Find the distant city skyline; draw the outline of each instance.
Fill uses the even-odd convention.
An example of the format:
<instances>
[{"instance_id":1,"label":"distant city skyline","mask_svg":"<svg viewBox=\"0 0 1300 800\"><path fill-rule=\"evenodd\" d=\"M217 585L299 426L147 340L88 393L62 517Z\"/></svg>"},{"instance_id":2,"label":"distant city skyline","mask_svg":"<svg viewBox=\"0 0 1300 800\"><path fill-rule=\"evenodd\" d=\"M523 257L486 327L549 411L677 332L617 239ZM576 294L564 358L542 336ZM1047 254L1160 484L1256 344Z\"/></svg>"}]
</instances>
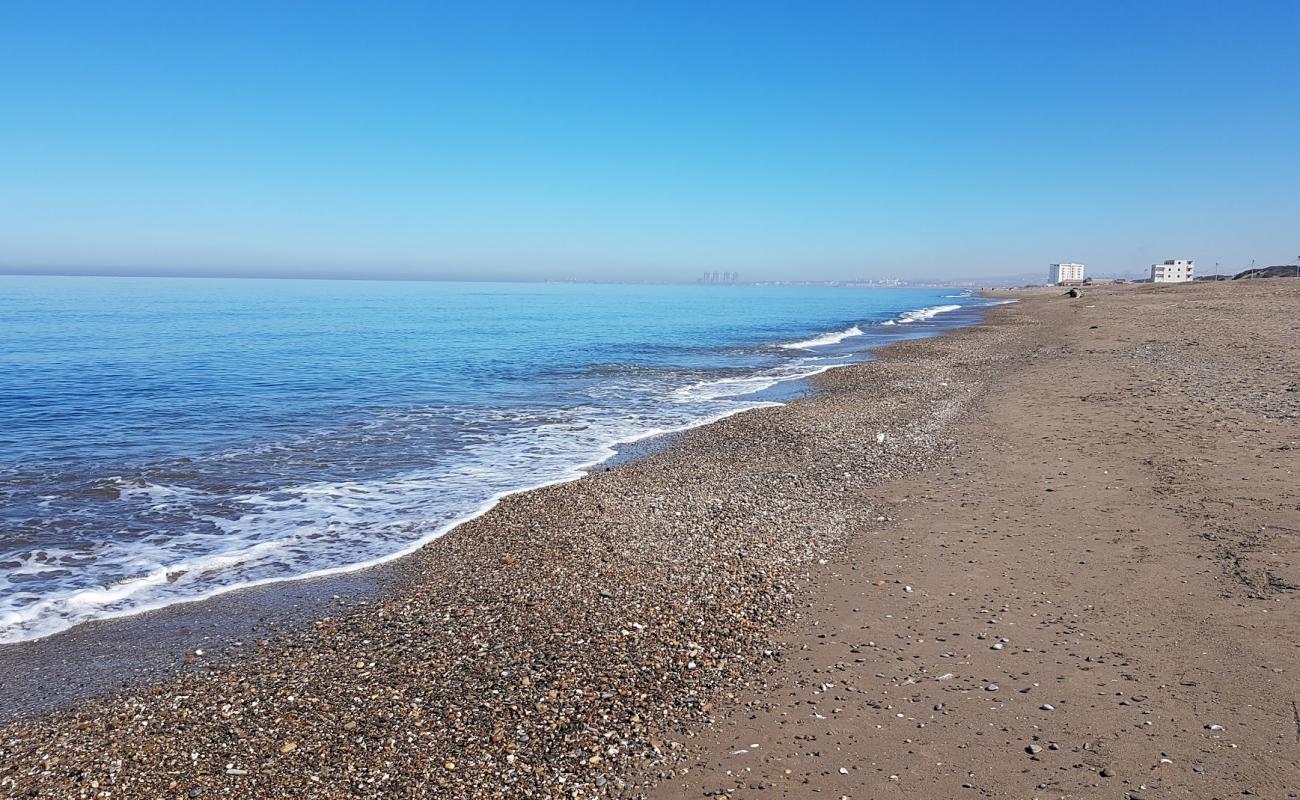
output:
<instances>
[{"instance_id":1,"label":"distant city skyline","mask_svg":"<svg viewBox=\"0 0 1300 800\"><path fill-rule=\"evenodd\" d=\"M0 92L0 273L227 275L492 280L698 281L704 273L740 273L744 281L901 279L912 280L1044 275L1049 263L1083 261L1090 276L1140 276L1164 258L1194 258L1203 274L1295 262L1300 248L1300 87L1293 66L1300 9L1294 2L1089 4L947 2L874 8L851 3L582 4L197 4L55 2L5 5Z\"/></svg>"}]
</instances>

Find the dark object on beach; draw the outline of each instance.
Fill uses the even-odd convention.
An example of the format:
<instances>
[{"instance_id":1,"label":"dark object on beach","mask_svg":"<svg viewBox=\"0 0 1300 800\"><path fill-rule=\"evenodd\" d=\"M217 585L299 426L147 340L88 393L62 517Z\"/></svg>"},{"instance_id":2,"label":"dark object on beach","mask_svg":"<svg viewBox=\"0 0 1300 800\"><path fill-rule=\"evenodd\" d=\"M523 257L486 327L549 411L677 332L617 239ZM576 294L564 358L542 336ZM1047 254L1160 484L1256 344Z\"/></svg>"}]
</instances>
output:
<instances>
[{"instance_id":1,"label":"dark object on beach","mask_svg":"<svg viewBox=\"0 0 1300 800\"><path fill-rule=\"evenodd\" d=\"M1073 299L1076 299L1082 296L1082 291L1078 288L1070 288L1065 295Z\"/></svg>"}]
</instances>

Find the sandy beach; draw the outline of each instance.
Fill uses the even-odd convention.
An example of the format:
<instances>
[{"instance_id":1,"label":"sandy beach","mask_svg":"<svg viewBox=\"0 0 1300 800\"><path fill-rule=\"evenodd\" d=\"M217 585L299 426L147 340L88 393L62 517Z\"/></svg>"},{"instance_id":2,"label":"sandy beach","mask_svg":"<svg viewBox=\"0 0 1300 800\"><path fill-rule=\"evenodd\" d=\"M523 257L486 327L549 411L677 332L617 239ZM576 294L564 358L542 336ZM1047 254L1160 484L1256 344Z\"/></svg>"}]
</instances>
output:
<instances>
[{"instance_id":1,"label":"sandy beach","mask_svg":"<svg viewBox=\"0 0 1300 800\"><path fill-rule=\"evenodd\" d=\"M1300 587L1300 348L1300 281L1267 281L1089 289L1075 301L1054 290L1019 293L977 327L889 347L876 362L821 374L812 397L739 415L677 436L668 448L572 482L518 495L373 577L355 577L338 605L329 584L224 601L207 632L175 615L104 623L105 635L68 632L59 681L106 656L96 642L132 642L85 688L20 705L57 649L41 642L0 650L0 694L22 717L0 730L0 790L13 797L887 797L1295 797L1300 782L1296 592ZM140 647L153 624L168 626L160 648ZM130 676L129 689L105 696L104 689Z\"/></svg>"}]
</instances>

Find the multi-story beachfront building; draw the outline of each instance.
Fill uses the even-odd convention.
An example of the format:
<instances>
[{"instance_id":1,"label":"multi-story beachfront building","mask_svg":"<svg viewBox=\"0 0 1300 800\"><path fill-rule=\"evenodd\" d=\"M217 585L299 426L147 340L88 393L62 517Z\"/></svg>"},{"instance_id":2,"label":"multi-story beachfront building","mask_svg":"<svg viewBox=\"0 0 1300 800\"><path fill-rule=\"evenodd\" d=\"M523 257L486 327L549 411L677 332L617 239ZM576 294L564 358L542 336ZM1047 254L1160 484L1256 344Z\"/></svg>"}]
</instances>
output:
<instances>
[{"instance_id":1,"label":"multi-story beachfront building","mask_svg":"<svg viewBox=\"0 0 1300 800\"><path fill-rule=\"evenodd\" d=\"M1071 285L1083 283L1085 266L1080 263L1056 263L1049 266L1049 282L1055 285Z\"/></svg>"},{"instance_id":2,"label":"multi-story beachfront building","mask_svg":"<svg viewBox=\"0 0 1300 800\"><path fill-rule=\"evenodd\" d=\"M1168 283L1189 282L1194 280L1194 260L1174 259L1158 264L1153 264L1151 268L1151 282L1156 283Z\"/></svg>"}]
</instances>

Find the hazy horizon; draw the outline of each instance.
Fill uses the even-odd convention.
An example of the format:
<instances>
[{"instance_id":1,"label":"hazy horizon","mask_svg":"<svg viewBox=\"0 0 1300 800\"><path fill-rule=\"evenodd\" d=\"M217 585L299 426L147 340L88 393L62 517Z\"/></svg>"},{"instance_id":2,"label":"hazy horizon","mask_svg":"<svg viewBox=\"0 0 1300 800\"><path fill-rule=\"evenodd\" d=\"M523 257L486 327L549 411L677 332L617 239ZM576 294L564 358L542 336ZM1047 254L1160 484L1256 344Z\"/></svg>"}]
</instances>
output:
<instances>
[{"instance_id":1,"label":"hazy horizon","mask_svg":"<svg viewBox=\"0 0 1300 800\"><path fill-rule=\"evenodd\" d=\"M1195 258L1202 273L1295 262L1300 252L1300 85L1291 66L1300 5L1282 2L1059 6L1033 3L948 3L873 9L852 5L662 4L640 8L589 4L388 4L380 8L327 3L274 8L246 2L205 7L142 3L49 2L0 9L7 45L0 56L7 123L0 133L0 274L146 274L457 280L693 281L706 271L737 271L743 280L959 279L1044 274L1051 261L1084 261L1091 275L1137 275L1166 258Z\"/></svg>"}]
</instances>

